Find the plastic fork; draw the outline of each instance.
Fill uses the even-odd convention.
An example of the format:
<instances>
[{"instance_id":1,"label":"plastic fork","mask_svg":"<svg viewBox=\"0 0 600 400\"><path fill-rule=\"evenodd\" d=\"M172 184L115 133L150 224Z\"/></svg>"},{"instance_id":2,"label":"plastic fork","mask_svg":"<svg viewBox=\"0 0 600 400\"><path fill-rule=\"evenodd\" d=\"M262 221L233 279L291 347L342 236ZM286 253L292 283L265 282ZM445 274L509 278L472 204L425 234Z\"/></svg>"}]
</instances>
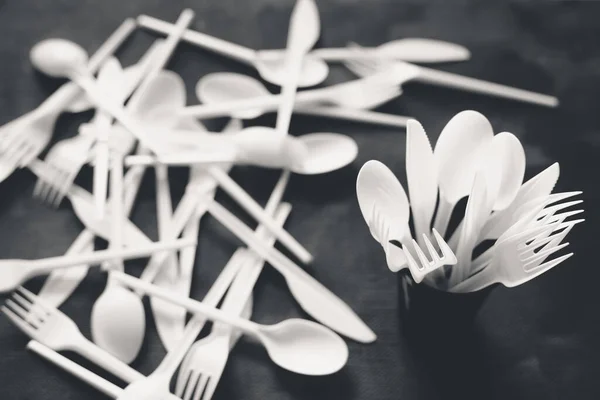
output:
<instances>
[{"instance_id":1,"label":"plastic fork","mask_svg":"<svg viewBox=\"0 0 600 400\"><path fill-rule=\"evenodd\" d=\"M391 62L379 59L353 59L344 61L345 66L350 70L359 76L369 76L391 66L395 66L397 70L397 77L403 77L401 84L411 80L415 80L420 82L499 97L551 107L556 107L559 100L555 97L495 83L419 66L401 61L397 61ZM359 52L360 47L353 45Z\"/></svg>"},{"instance_id":2,"label":"plastic fork","mask_svg":"<svg viewBox=\"0 0 600 400\"><path fill-rule=\"evenodd\" d=\"M418 263L408 250L408 246L404 246L403 250L412 276L416 283L420 283L426 275L439 268L445 265L455 265L457 262L457 258L452 250L437 231L434 228L432 231L438 247L441 252L441 256L436 250L432 243L425 233L422 236L428 253L428 257L425 253L413 238L412 243L413 250L417 255Z\"/></svg>"},{"instance_id":3,"label":"plastic fork","mask_svg":"<svg viewBox=\"0 0 600 400\"><path fill-rule=\"evenodd\" d=\"M84 337L73 320L54 307L44 302L34 294L23 287L19 287L13 295L1 309L10 320L27 335L33 339L56 351L73 351L93 362L127 382L131 382L144 377L140 373L102 349Z\"/></svg>"},{"instance_id":4,"label":"plastic fork","mask_svg":"<svg viewBox=\"0 0 600 400\"><path fill-rule=\"evenodd\" d=\"M230 348L236 343L234 332L229 326L223 324L215 323L209 335L197 341L190 349L183 362L178 376L175 394L185 400L201 400L210 400L216 388L229 356ZM253 298L240 292L240 285L247 285L256 280L250 269L257 269L253 264L264 263L261 259L256 257L249 250L241 248L234 253L229 262L240 264L239 271L227 294L222 307L223 311L230 312L234 315L248 313L248 302ZM276 221L282 225L291 211L291 206L283 202L276 211L274 216ZM264 226L259 226L255 234L272 246L274 242L274 238L266 232ZM249 298L245 307L234 304L239 297Z\"/></svg>"},{"instance_id":5,"label":"plastic fork","mask_svg":"<svg viewBox=\"0 0 600 400\"><path fill-rule=\"evenodd\" d=\"M463 293L476 291L495 283L500 283L508 287L518 286L542 274L571 257L573 253L566 254L545 262L546 258L566 247L570 243L559 244L570 231L569 224L574 225L584 220L577 220L565 224L557 222L544 226L536 227L525 231L497 243L492 260L488 266L451 288L450 291ZM553 231L563 229L557 235L550 235Z\"/></svg>"}]
</instances>

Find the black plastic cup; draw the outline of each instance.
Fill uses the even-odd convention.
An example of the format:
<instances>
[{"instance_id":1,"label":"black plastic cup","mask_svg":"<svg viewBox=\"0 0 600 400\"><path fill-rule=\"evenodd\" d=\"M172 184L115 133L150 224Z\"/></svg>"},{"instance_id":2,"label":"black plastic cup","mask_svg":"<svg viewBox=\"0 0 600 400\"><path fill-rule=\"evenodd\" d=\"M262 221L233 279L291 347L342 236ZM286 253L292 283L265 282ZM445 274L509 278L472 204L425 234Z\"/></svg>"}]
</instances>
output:
<instances>
[{"instance_id":1,"label":"black plastic cup","mask_svg":"<svg viewBox=\"0 0 600 400\"><path fill-rule=\"evenodd\" d=\"M488 287L480 291L463 294L452 293L436 289L424 284L415 284L408 274L399 274L400 292L399 300L402 330L414 359L420 369L433 384L441 399L484 399L490 396L485 360L481 352L476 327L476 316L492 289Z\"/></svg>"}]
</instances>

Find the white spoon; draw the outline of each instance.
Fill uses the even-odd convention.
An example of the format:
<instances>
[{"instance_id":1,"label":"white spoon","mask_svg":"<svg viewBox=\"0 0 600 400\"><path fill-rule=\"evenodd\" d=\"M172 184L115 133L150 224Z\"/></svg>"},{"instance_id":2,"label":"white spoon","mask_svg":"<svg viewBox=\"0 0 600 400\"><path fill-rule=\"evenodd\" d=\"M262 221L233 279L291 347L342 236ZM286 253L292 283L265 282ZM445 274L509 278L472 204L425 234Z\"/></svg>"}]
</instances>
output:
<instances>
[{"instance_id":1,"label":"white spoon","mask_svg":"<svg viewBox=\"0 0 600 400\"><path fill-rule=\"evenodd\" d=\"M187 150L177 151L156 157L148 156L129 156L126 160L126 166L137 165L166 164L173 166L186 166L190 164L233 163L240 164L246 164L270 168L283 168L299 174L308 175L327 173L341 168L354 161L358 153L357 143L350 137L334 133L314 133L303 135L299 137L287 136L279 138L273 132L271 128L261 127L252 127L245 129L238 134L227 137L217 134L189 134L178 135L181 145L189 141L187 148L201 144L197 150ZM169 136L174 137L178 133L188 131L175 131Z\"/></svg>"},{"instance_id":2,"label":"white spoon","mask_svg":"<svg viewBox=\"0 0 600 400\"><path fill-rule=\"evenodd\" d=\"M471 55L468 49L463 46L456 44L438 40L419 38L407 38L405 39L398 39L387 42L376 47L362 47L363 51L359 54L352 49L346 48L321 48L313 50L309 55L330 62L336 62L354 59L371 59L400 60L408 62L421 63L438 63L468 60ZM263 50L260 54L275 58L282 56L281 50Z\"/></svg>"},{"instance_id":3,"label":"white spoon","mask_svg":"<svg viewBox=\"0 0 600 400\"><path fill-rule=\"evenodd\" d=\"M446 231L453 209L457 202L471 192L472 185L480 164L482 151L487 148L493 137L493 129L488 120L480 113L468 110L455 115L447 124L442 131L435 146L434 153L438 168L439 204L433 227L443 236Z\"/></svg>"},{"instance_id":4,"label":"white spoon","mask_svg":"<svg viewBox=\"0 0 600 400\"><path fill-rule=\"evenodd\" d=\"M525 153L521 143L517 137L510 133L506 132L502 132L494 136L490 144L490 148L486 156L483 161L482 170L487 182L487 195L492 202L491 211L499 212L510 207L517 196L522 184L526 166ZM449 241L449 245L455 249L456 241L462 228L462 221ZM488 215L482 223L487 223Z\"/></svg>"},{"instance_id":5,"label":"white spoon","mask_svg":"<svg viewBox=\"0 0 600 400\"><path fill-rule=\"evenodd\" d=\"M195 31L188 29L183 35L183 40L225 56L255 67L262 78L275 85L281 86L287 81L287 72L285 66L285 61L281 58L273 59L269 57L262 57L260 52ZM323 82L327 77L329 69L326 63L317 57L309 57L304 58L299 82L298 83L299 87L307 87L316 85ZM145 15L140 15L137 20L139 26L161 33L166 34L170 33L173 28L173 24Z\"/></svg>"},{"instance_id":6,"label":"white spoon","mask_svg":"<svg viewBox=\"0 0 600 400\"><path fill-rule=\"evenodd\" d=\"M199 80L196 86L196 95L203 104L217 104L230 103L239 100L258 98L272 95L261 82L247 75L225 72L207 74ZM295 104L293 113L309 115L329 117L338 119L400 127L405 127L408 119L407 117L364 110L330 106L325 107L313 104ZM263 108L250 108L231 112L232 116L244 119L253 119L271 110Z\"/></svg>"},{"instance_id":7,"label":"white spoon","mask_svg":"<svg viewBox=\"0 0 600 400\"><path fill-rule=\"evenodd\" d=\"M379 161L371 160L363 165L358 175L356 185L357 197L360 209L374 239L380 243L385 251L387 264L391 271L396 272L405 267L407 259L398 243L405 247L411 240L409 224L409 215L410 215L408 198L402 186L391 170Z\"/></svg>"},{"instance_id":8,"label":"white spoon","mask_svg":"<svg viewBox=\"0 0 600 400\"><path fill-rule=\"evenodd\" d=\"M344 341L335 333L324 326L311 321L300 319L289 319L274 325L262 325L236 317L198 301L183 297L115 270L111 274L119 281L133 288L143 291L152 296L156 296L179 305L194 313L203 315L209 319L225 323L235 327L244 333L254 337L262 343L267 351L272 361L281 367L296 373L315 376L332 374L338 371L345 365L348 355L348 349Z\"/></svg>"}]
</instances>

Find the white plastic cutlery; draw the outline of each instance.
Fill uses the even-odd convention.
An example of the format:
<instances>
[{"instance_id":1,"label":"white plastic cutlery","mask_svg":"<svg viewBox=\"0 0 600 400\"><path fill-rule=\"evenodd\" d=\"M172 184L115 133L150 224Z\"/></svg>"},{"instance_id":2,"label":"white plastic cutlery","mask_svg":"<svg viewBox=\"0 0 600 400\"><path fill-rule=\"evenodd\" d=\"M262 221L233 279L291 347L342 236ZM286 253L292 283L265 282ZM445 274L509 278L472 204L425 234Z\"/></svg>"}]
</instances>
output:
<instances>
[{"instance_id":1,"label":"white plastic cutlery","mask_svg":"<svg viewBox=\"0 0 600 400\"><path fill-rule=\"evenodd\" d=\"M188 246L192 246L196 244L196 240L185 239L171 242L161 242L144 247L132 249L117 250L102 250L91 253L74 256L63 256L32 260L20 260L16 259L6 260L0 260L1 269L0 274L0 292L5 292L14 289L31 277L48 274L53 270L63 268L85 264L96 264L116 258L121 258L125 259L145 257L150 255L155 252L180 248Z\"/></svg>"},{"instance_id":2,"label":"white plastic cutlery","mask_svg":"<svg viewBox=\"0 0 600 400\"><path fill-rule=\"evenodd\" d=\"M184 400L192 399L192 395L197 400L202 393L202 400L210 400L218 384L220 377L224 370L231 350L240 336L239 332L227 324L215 323L212 328L210 334L196 341L188 352L179 369L175 393ZM263 261L255 256L250 250L243 248L238 248L225 267L230 268L230 264L238 264L238 272L229 289L221 307L223 311L236 316L241 316L248 311L249 305L252 301L252 290L262 268ZM282 203L275 211L274 218L283 225L292 208L288 203ZM268 235L267 231L259 226L255 232L265 240ZM266 241L268 245L274 245L274 239L271 235ZM270 211L276 203L268 202L266 209Z\"/></svg>"},{"instance_id":3,"label":"white plastic cutlery","mask_svg":"<svg viewBox=\"0 0 600 400\"><path fill-rule=\"evenodd\" d=\"M318 48L309 53L310 56L319 58L328 62L339 62L356 59L360 60L371 59L391 61L398 60L415 63L434 63L451 62L468 60L470 56L469 50L460 45L439 40L419 38L406 38L404 39L398 39L387 42L376 47L361 47L360 53L353 48ZM283 50L261 50L261 56L275 60L283 57ZM356 46L352 41L350 45Z\"/></svg>"},{"instance_id":4,"label":"white plastic cutlery","mask_svg":"<svg viewBox=\"0 0 600 400\"><path fill-rule=\"evenodd\" d=\"M32 293L23 287L19 287L2 308L2 310L9 319L27 335L55 351L74 351L99 366L127 382L132 382L143 377L142 374L108 353L84 337L74 321L57 309L47 304Z\"/></svg>"},{"instance_id":5,"label":"white plastic cutlery","mask_svg":"<svg viewBox=\"0 0 600 400\"><path fill-rule=\"evenodd\" d=\"M419 66L398 60L392 62L380 59L372 59L368 60L360 59L346 60L344 64L351 70L360 76L364 76L375 73L380 70L395 65L396 69L395 73L397 79L401 80L400 84L413 80L424 83L503 98L540 105L548 107L557 107L559 102L556 97L473 78L434 69ZM353 47L357 49L357 54L360 54L359 47Z\"/></svg>"},{"instance_id":6,"label":"white plastic cutlery","mask_svg":"<svg viewBox=\"0 0 600 400\"><path fill-rule=\"evenodd\" d=\"M336 372L345 365L348 355L348 350L344 341L336 334L324 326L307 320L297 319L289 319L275 325L262 325L230 315L200 302L168 292L151 284L145 283L134 277L115 271L113 277L123 283L136 289L145 291L148 295L157 296L186 308L190 312L202 314L212 320L226 323L259 340L265 347L272 361L280 366L293 372L308 375L328 375Z\"/></svg>"},{"instance_id":7,"label":"white plastic cutlery","mask_svg":"<svg viewBox=\"0 0 600 400\"><path fill-rule=\"evenodd\" d=\"M480 113L471 110L458 113L446 125L439 136L434 150L434 154L438 169L439 203L433 227L444 237L454 207L459 200L470 193L475 176L480 166L482 155L493 138L493 128L487 119Z\"/></svg>"},{"instance_id":8,"label":"white plastic cutlery","mask_svg":"<svg viewBox=\"0 0 600 400\"><path fill-rule=\"evenodd\" d=\"M491 215L482 229L480 236L480 240L491 239L496 239L514 223L513 215L522 206L528 202L536 198L550 195L560 175L559 163L555 163L543 171L523 184L517 194L510 206Z\"/></svg>"},{"instance_id":9,"label":"white plastic cutlery","mask_svg":"<svg viewBox=\"0 0 600 400\"><path fill-rule=\"evenodd\" d=\"M357 177L356 190L359 207L373 238L381 244L384 250L388 267L391 271L396 272L407 266L407 261L401 246L409 244L412 239L409 226L409 202L404 190L393 173L383 164L373 159L363 165Z\"/></svg>"},{"instance_id":10,"label":"white plastic cutlery","mask_svg":"<svg viewBox=\"0 0 600 400\"><path fill-rule=\"evenodd\" d=\"M415 120L409 120L407 127L406 150L406 169L408 189L416 239L419 244L423 245L423 234L429 235L431 231L430 227L436 204L438 192L438 173L436 161L430 142L422 126Z\"/></svg>"},{"instance_id":11,"label":"white plastic cutlery","mask_svg":"<svg viewBox=\"0 0 600 400\"><path fill-rule=\"evenodd\" d=\"M472 258L472 253L475 246L481 229L485 221L490 214L492 210L495 199L488 191L488 183L485 174L480 172L475 176L472 188L468 198L462 226L456 252L458 263L451 270L449 281L451 286L465 279L469 274Z\"/></svg>"},{"instance_id":12,"label":"white plastic cutlery","mask_svg":"<svg viewBox=\"0 0 600 400\"><path fill-rule=\"evenodd\" d=\"M93 387L99 391L112 398L117 399L123 391L121 388L65 357L53 350L34 340L30 340L27 345L27 349L33 351L41 357L47 360Z\"/></svg>"},{"instance_id":13,"label":"white plastic cutlery","mask_svg":"<svg viewBox=\"0 0 600 400\"><path fill-rule=\"evenodd\" d=\"M192 30L188 30L183 33L182 39L190 43L255 67L258 72L263 79L273 84L281 86L287 79L287 72L285 68L283 59L279 59L273 60L268 57L261 57L261 52L257 51L220 39ZM302 65L302 71L299 82L299 87L305 87L317 85L325 80L329 71L327 64L322 60L312 57L308 57ZM138 25L143 28L150 29L160 33L167 34L171 32L173 25L167 22L145 15L140 15L137 19Z\"/></svg>"},{"instance_id":14,"label":"white plastic cutlery","mask_svg":"<svg viewBox=\"0 0 600 400\"><path fill-rule=\"evenodd\" d=\"M126 165L149 165L162 164L174 166L184 166L191 165L206 166L211 164L234 163L238 165L252 165L269 168L286 169L292 172L305 175L322 174L342 168L354 161L358 153L358 147L355 141L348 136L326 132L311 133L297 137L286 135L280 138L272 129L263 127L249 127L238 134L225 137L221 135L208 134L204 135L184 135L175 140L182 150L155 157L147 155L136 155L127 157L125 161ZM183 131L172 131L171 136L179 136ZM185 141L189 141L189 146L183 146ZM199 150L192 150L195 146Z\"/></svg>"},{"instance_id":15,"label":"white plastic cutlery","mask_svg":"<svg viewBox=\"0 0 600 400\"><path fill-rule=\"evenodd\" d=\"M119 400L153 399L160 400L179 400L176 396L172 395L168 390L159 393L151 388L151 390L136 390L138 386L138 382L144 382L143 377L135 381L124 389L123 389L72 361L53 350L32 339L27 345L27 349L32 351L43 358L90 385L99 391L114 399Z\"/></svg>"},{"instance_id":16,"label":"white plastic cutlery","mask_svg":"<svg viewBox=\"0 0 600 400\"><path fill-rule=\"evenodd\" d=\"M377 107L400 95L402 91L397 87L398 82L389 69L363 78L330 86L298 92L295 98L295 104L305 106L316 106L324 104L331 104L352 109L368 109ZM282 100L282 95L265 95L260 97L248 98L215 104L197 105L186 107L179 112L183 116L193 116L200 119L227 116L237 111L249 110L256 113L255 109L272 111L279 106Z\"/></svg>"},{"instance_id":17,"label":"white plastic cutlery","mask_svg":"<svg viewBox=\"0 0 600 400\"><path fill-rule=\"evenodd\" d=\"M268 246L262 241L256 238L250 228L242 224L225 208L215 202L209 206L208 212L231 231L235 233L243 242L261 257L270 263L278 272L282 274L293 296L303 309L315 319L339 333L360 342L367 343L374 341L376 337L369 327L340 299L314 278L287 258L277 250Z\"/></svg>"},{"instance_id":18,"label":"white plastic cutlery","mask_svg":"<svg viewBox=\"0 0 600 400\"><path fill-rule=\"evenodd\" d=\"M320 33L320 24L318 11L314 0L297 0L291 15L287 39L287 46L284 59L284 66L287 76L285 81L282 85L281 95L282 99L278 109L276 124L276 131L281 134L288 134L290 121L294 106L294 100L303 66L303 61L306 55L318 40Z\"/></svg>"},{"instance_id":19,"label":"white plastic cutlery","mask_svg":"<svg viewBox=\"0 0 600 400\"><path fill-rule=\"evenodd\" d=\"M265 97L272 95L261 82L247 75L226 72L207 74L199 80L196 86L196 95L201 102L208 105L214 104L235 102L239 100ZM294 113L306 115L327 117L337 119L366 123L400 127L405 127L408 117L398 115L381 113L372 111L346 108L342 107L314 105L310 104L294 104ZM248 119L255 118L270 110L260 108L232 112L231 115L239 118ZM373 92L372 97L378 96L387 101L397 92L382 90L380 93Z\"/></svg>"}]
</instances>

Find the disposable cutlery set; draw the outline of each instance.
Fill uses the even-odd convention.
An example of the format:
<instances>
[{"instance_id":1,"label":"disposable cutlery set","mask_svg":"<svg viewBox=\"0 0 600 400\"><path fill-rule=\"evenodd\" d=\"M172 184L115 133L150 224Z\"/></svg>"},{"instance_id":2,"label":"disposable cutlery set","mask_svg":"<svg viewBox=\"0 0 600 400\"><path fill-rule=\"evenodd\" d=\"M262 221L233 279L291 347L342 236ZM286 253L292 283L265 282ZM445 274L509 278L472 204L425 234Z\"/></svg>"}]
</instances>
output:
<instances>
[{"instance_id":1,"label":"disposable cutlery set","mask_svg":"<svg viewBox=\"0 0 600 400\"><path fill-rule=\"evenodd\" d=\"M523 283L565 260L568 254L544 263L544 259L566 246L562 241L578 220L567 219L578 212L564 210L578 202L566 201L578 193L550 194L558 176L557 164L522 185L525 163L520 141L506 132L494 136L486 118L470 110L458 115L444 128L434 152L420 124L408 117L371 111L402 94L401 84L412 80L552 107L559 103L552 97L410 64L465 61L471 54L460 45L429 39L398 39L377 47L313 48L320 35L319 13L313 0L298 0L291 15L286 50L254 50L192 30L193 12L185 9L174 24L144 15L124 22L91 57L77 44L64 39L44 39L30 50L32 66L49 76L69 80L37 108L0 128L0 181L19 168L27 168L38 178L33 195L56 207L66 197L85 228L64 255L38 260L0 260L0 292L15 291L1 310L32 340L26 347L109 396L118 399L212 399L233 346L245 334L259 341L275 365L302 375L329 375L342 369L348 358L348 349L340 334L363 344L375 341L375 333L338 297L273 245L278 241L301 263L312 263L314 256L283 227L293 207L282 199L292 173L307 175L328 173L353 163L359 150L352 137L332 132L315 132L296 137L288 133L293 113L395 127L407 127L407 166L409 197L391 171L375 160L366 164L358 175L357 190L360 208L375 239L382 245L391 270L407 269L414 281L457 292L474 291L497 281L509 286ZM187 105L185 82L175 72L164 70L181 40L254 67L265 81L282 87L280 94L271 94L262 83L246 75L222 72L201 77L195 88L200 105ZM234 253L202 301L189 298L201 218L207 212L245 244ZM314 321L291 319L272 325L252 323L253 289L266 261L283 276L290 294ZM67 300L93 265L101 265L108 276L106 287L95 303L91 314L92 342L83 336L74 322L57 308ZM157 216L159 240L154 242L129 219L147 167L155 168ZM142 297L148 295L157 330L168 352L158 368L147 377L128 366L138 355L147 329ZM283 170L264 208L228 175L233 166L260 167ZM167 37L157 39L137 63L124 69L113 54L138 26ZM93 120L81 125L76 136L56 142L42 162L38 157L51 141L57 118L65 112L75 113L95 109ZM56 352L73 350L129 384L122 389ZM183 196L174 210L167 171L170 166L189 167L190 177ZM220 187L260 224L255 231L213 198ZM319 88L303 89L323 83L329 73L328 63L341 63L360 76L356 80ZM446 235L448 220L457 200L470 196L464 220L452 236ZM276 111L276 127L243 127L241 121ZM139 278L126 274L123 260L148 257L149 261ZM86 164L94 168L92 194L73 182ZM217 117L232 118L222 132L208 132L200 120ZM21 286L31 277L48 276L37 295ZM484 239L497 239L493 246L473 260L471 251ZM108 250L94 250L95 236L109 241ZM208 336L197 339L207 320L214 322ZM168 390L175 376L175 394ZM412 212L414 235L408 223Z\"/></svg>"},{"instance_id":2,"label":"disposable cutlery set","mask_svg":"<svg viewBox=\"0 0 600 400\"><path fill-rule=\"evenodd\" d=\"M408 268L412 279L408 282L425 283L440 290L461 293L477 291L496 283L511 287L525 283L568 259L573 254L556 255L569 244L563 241L574 226L584 220L570 218L584 211L571 208L583 201L574 199L582 192L551 193L560 174L557 162L523 184L525 165L525 153L519 140L507 131L494 135L491 124L484 116L474 111L464 111L452 118L442 131L433 150L421 125L415 120L408 121L406 147L406 168L409 197L393 173L383 164L374 160L366 163L359 173L357 181L357 198L364 218L373 236L383 247L389 268L393 271ZM468 198L463 217L457 227L449 231L449 222L458 202L464 197ZM490 240L495 242L477 256L477 247ZM427 238L433 234L443 257L439 256L435 247ZM414 231L414 235L409 225L411 213Z\"/></svg>"}]
</instances>

